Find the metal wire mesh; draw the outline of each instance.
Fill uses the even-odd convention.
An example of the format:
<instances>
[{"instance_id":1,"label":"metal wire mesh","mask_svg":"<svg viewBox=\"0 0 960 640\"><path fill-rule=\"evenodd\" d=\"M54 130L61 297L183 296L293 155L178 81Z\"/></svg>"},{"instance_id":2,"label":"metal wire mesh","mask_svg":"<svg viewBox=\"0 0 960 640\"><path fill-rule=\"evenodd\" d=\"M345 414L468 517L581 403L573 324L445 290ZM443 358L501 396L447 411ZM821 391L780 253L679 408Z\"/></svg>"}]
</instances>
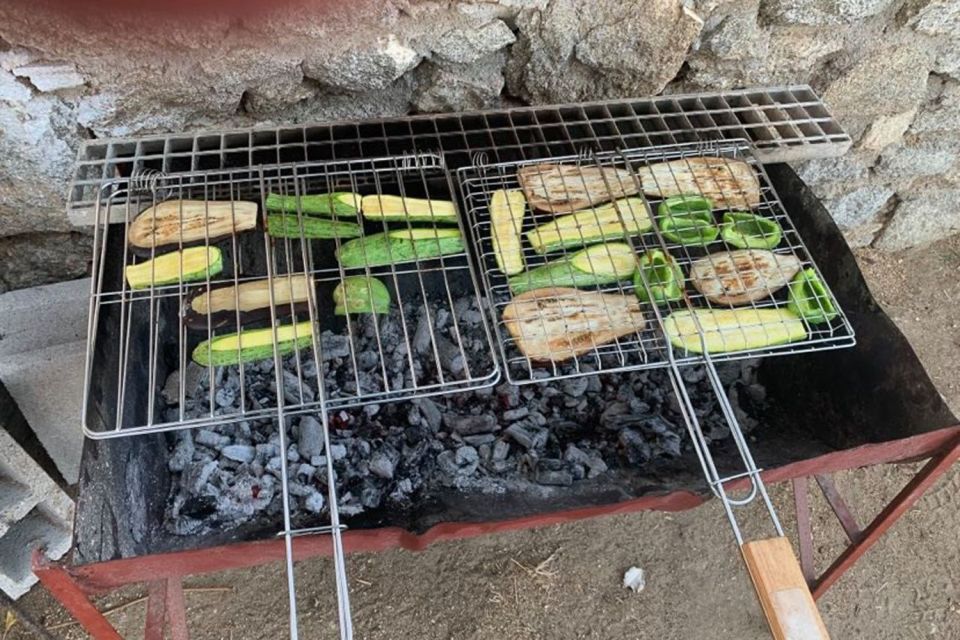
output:
<instances>
[{"instance_id":1,"label":"metal wire mesh","mask_svg":"<svg viewBox=\"0 0 960 640\"><path fill-rule=\"evenodd\" d=\"M124 181L105 186L98 209L85 404L88 411L98 397L97 414L84 413L84 429L93 438L275 417L282 396L286 415L319 411L324 390L328 409L473 389L495 383L499 376L488 328L483 324L484 341L465 344L461 331L464 296L480 309L480 300L458 215L448 216L448 224L410 223L406 208L420 197L430 206L453 206L452 185L440 155L419 155L160 177L151 175L151 189L132 194ZM217 399L224 370L213 362L202 366L207 396L189 412L185 400L187 367L196 369L197 352L219 337L261 326L290 333L292 348L277 354L275 366L288 365L285 378L253 395L248 388L261 364L242 361L235 365L240 381L238 408ZM198 281L158 284L154 273L145 288L133 289L124 274L125 265L156 264L155 258L192 245L221 251L222 270L208 269ZM376 279L387 288L396 320L389 335L383 334L386 321L374 321L369 315L334 316L333 289L351 275ZM336 192L379 197L400 196L404 211L389 221L363 216L357 211L323 219L307 212L305 196ZM160 203L157 193L167 196L180 230L171 242L152 241L147 250L134 251L127 240L135 217ZM376 237L413 232L426 236L426 245L439 244L439 234L460 235L459 245L435 257L417 254L415 241L412 255L397 255L373 256ZM228 216L236 225L242 202L257 202L258 229L214 237L208 217L213 203L230 203ZM186 199L200 201L201 237L193 243L185 242ZM269 294L256 315L241 309L240 290L261 283ZM199 298L224 302L229 311L191 318L191 305ZM383 363L388 357L402 357L409 367L406 376L389 377ZM357 338L365 332L374 334L375 353L357 353ZM331 368L354 383L321 390ZM323 238L311 238L317 219L338 225ZM345 267L337 257L349 241L358 260ZM172 388L163 389L168 372L181 371ZM307 279L307 294L295 300L291 293ZM445 316L445 336L435 331L438 314ZM286 233L264 232L267 224L287 227ZM125 224L110 226L120 208ZM376 359L376 367L358 364L360 358ZM263 353L269 364L275 354ZM163 401L172 394L179 402Z\"/></svg>"},{"instance_id":2,"label":"metal wire mesh","mask_svg":"<svg viewBox=\"0 0 960 640\"><path fill-rule=\"evenodd\" d=\"M715 361L843 347L854 344L853 330L841 309L827 322L815 323L797 318L788 309L789 283L802 268L818 271L766 175L746 141L684 145L609 153L588 153L552 159L546 173L543 163L518 162L471 166L457 172L480 261L482 277L491 298L490 321L495 328L508 380L518 384L594 373L668 366L664 336L671 335L677 365L700 363L705 349ZM522 261L527 272L542 273L545 265L554 266L535 282L542 289L567 285L580 277L579 291L566 291L554 305L555 295L543 295L524 307L525 323L516 322L517 275L511 280L500 270L492 238L490 201L497 190L522 190L527 196L521 227L511 231L520 234ZM682 296L658 300L660 315L652 313L658 282L649 282L649 275L611 277L595 285L573 263L590 258L588 272L612 264L611 247L623 244L642 258L655 252L674 261L681 276ZM669 223L691 213L686 209L700 192L708 194L713 204L706 214L711 235L692 242ZM575 322L548 317L559 308L596 306L595 321L585 333L589 343L571 349L574 333L561 334ZM745 226L723 225L723 214L746 212L777 224L771 228L748 218ZM827 286L821 295L798 299L824 312L834 299ZM554 354L546 347L532 353L529 343L548 333L554 334ZM536 198L549 190L561 205L553 211ZM668 197L679 195L679 212L661 209ZM589 338L606 329L614 336L603 341ZM542 239L559 235L567 239L552 245ZM745 241L769 247L742 250ZM710 324L722 316L723 330ZM611 207L611 194L622 198Z\"/></svg>"}]
</instances>

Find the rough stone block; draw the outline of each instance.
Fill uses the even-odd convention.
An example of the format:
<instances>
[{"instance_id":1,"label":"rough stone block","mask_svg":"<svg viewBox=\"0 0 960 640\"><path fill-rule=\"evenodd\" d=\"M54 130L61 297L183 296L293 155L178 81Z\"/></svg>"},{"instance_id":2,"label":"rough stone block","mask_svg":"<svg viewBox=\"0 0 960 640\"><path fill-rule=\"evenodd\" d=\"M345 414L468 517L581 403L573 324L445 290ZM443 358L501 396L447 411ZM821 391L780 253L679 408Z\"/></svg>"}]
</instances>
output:
<instances>
[{"instance_id":1,"label":"rough stone block","mask_svg":"<svg viewBox=\"0 0 960 640\"><path fill-rule=\"evenodd\" d=\"M908 181L918 177L939 175L948 172L958 161L956 150L950 146L944 145L900 146L889 148L884 152L875 170L877 176L884 181L893 182L899 182Z\"/></svg>"},{"instance_id":2,"label":"rough stone block","mask_svg":"<svg viewBox=\"0 0 960 640\"><path fill-rule=\"evenodd\" d=\"M859 117L896 114L920 104L926 94L928 73L932 62L933 52L930 45L914 36L891 38L857 63L829 86L823 95L824 100L838 117L849 114Z\"/></svg>"},{"instance_id":3,"label":"rough stone block","mask_svg":"<svg viewBox=\"0 0 960 640\"><path fill-rule=\"evenodd\" d=\"M18 290L0 294L0 339L0 357L44 348L60 344L85 340L90 288L90 278L70 281Z\"/></svg>"},{"instance_id":4,"label":"rough stone block","mask_svg":"<svg viewBox=\"0 0 960 640\"><path fill-rule=\"evenodd\" d=\"M327 86L342 90L358 92L384 89L418 64L421 58L417 51L403 43L395 35L391 34L386 37L373 40L367 48L351 48L343 50L339 55L331 55L327 52L317 56L305 59L302 66L305 75Z\"/></svg>"},{"instance_id":5,"label":"rough stone block","mask_svg":"<svg viewBox=\"0 0 960 640\"><path fill-rule=\"evenodd\" d=\"M915 117L917 109L913 108L898 114L878 117L869 127L860 141L858 147L866 151L880 151L888 146L899 142Z\"/></svg>"},{"instance_id":6,"label":"rough stone block","mask_svg":"<svg viewBox=\"0 0 960 640\"><path fill-rule=\"evenodd\" d=\"M12 598L16 599L25 594L38 580L31 570L31 554L33 549L42 548L48 557L59 560L71 547L71 533L69 523L63 521L39 505L25 517L10 528L0 539L0 589Z\"/></svg>"},{"instance_id":7,"label":"rough stone block","mask_svg":"<svg viewBox=\"0 0 960 640\"><path fill-rule=\"evenodd\" d=\"M869 166L858 156L851 154L838 157L812 160L799 165L796 169L800 178L813 189L821 197L838 197L849 192L853 189L864 185L869 180Z\"/></svg>"},{"instance_id":8,"label":"rough stone block","mask_svg":"<svg viewBox=\"0 0 960 640\"><path fill-rule=\"evenodd\" d=\"M413 96L413 103L418 110L424 112L473 110L487 108L497 103L504 83L503 71L505 56L499 52L470 64L436 63L425 63L418 71L418 87Z\"/></svg>"},{"instance_id":9,"label":"rough stone block","mask_svg":"<svg viewBox=\"0 0 960 640\"><path fill-rule=\"evenodd\" d=\"M895 0L766 0L763 4L763 16L769 22L775 24L797 23L811 25L829 25L846 23L872 17L882 12L892 5L896 4Z\"/></svg>"},{"instance_id":10,"label":"rough stone block","mask_svg":"<svg viewBox=\"0 0 960 640\"><path fill-rule=\"evenodd\" d=\"M511 29L501 20L494 20L477 28L454 29L441 35L437 41L432 47L435 54L441 58L453 63L464 64L474 62L515 42L516 38Z\"/></svg>"},{"instance_id":11,"label":"rough stone block","mask_svg":"<svg viewBox=\"0 0 960 640\"><path fill-rule=\"evenodd\" d=\"M883 225L882 214L887 203L895 192L888 187L880 185L861 187L841 197L825 201L826 207L842 231L849 244L854 247L870 245Z\"/></svg>"},{"instance_id":12,"label":"rough stone block","mask_svg":"<svg viewBox=\"0 0 960 640\"><path fill-rule=\"evenodd\" d=\"M951 132L955 135L960 134L960 83L949 83L936 99L924 105L921 109L910 128L910 132L916 134L937 134L934 138L941 138L941 133Z\"/></svg>"},{"instance_id":13,"label":"rough stone block","mask_svg":"<svg viewBox=\"0 0 960 640\"><path fill-rule=\"evenodd\" d=\"M19 77L26 78L38 91L46 92L83 87L86 81L73 64L65 63L34 63L13 68L13 73Z\"/></svg>"},{"instance_id":14,"label":"rough stone block","mask_svg":"<svg viewBox=\"0 0 960 640\"><path fill-rule=\"evenodd\" d=\"M953 205L960 200L960 189L938 189L934 190L924 190L918 193L904 196L893 216L876 243L877 247L884 250L896 251L936 241L952 234L960 232L960 209Z\"/></svg>"}]
</instances>

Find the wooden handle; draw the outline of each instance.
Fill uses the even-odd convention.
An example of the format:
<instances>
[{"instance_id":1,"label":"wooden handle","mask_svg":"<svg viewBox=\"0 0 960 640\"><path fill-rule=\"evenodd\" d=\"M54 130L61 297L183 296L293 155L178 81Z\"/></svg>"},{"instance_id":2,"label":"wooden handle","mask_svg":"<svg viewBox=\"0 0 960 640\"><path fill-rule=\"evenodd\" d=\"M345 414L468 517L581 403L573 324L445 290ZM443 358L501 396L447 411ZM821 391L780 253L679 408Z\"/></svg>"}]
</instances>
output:
<instances>
[{"instance_id":1,"label":"wooden handle","mask_svg":"<svg viewBox=\"0 0 960 640\"><path fill-rule=\"evenodd\" d=\"M742 545L742 552L753 583L775 640L829 640L829 635L807 585L789 540L785 536L749 542Z\"/></svg>"}]
</instances>

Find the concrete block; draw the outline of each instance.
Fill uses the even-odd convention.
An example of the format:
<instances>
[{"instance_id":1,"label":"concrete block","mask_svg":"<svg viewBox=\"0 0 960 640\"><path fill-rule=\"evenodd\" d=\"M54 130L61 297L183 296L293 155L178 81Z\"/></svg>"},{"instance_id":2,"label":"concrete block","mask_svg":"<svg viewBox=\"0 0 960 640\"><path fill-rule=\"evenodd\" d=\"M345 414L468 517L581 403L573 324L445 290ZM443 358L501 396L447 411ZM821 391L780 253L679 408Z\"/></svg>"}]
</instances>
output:
<instances>
[{"instance_id":1,"label":"concrete block","mask_svg":"<svg viewBox=\"0 0 960 640\"><path fill-rule=\"evenodd\" d=\"M34 548L42 547L50 559L59 559L70 549L74 506L71 500L5 430L0 430L0 589L14 599L22 595L37 581L30 570L30 556Z\"/></svg>"},{"instance_id":2,"label":"concrete block","mask_svg":"<svg viewBox=\"0 0 960 640\"><path fill-rule=\"evenodd\" d=\"M0 379L16 402L27 421L66 481L71 484L77 482L83 439L81 424L81 406L86 347L85 340L47 346L41 349L0 357Z\"/></svg>"},{"instance_id":3,"label":"concrete block","mask_svg":"<svg viewBox=\"0 0 960 640\"><path fill-rule=\"evenodd\" d=\"M12 291L0 295L0 356L4 356L36 350L55 345L86 339L88 308L91 280L86 278Z\"/></svg>"}]
</instances>

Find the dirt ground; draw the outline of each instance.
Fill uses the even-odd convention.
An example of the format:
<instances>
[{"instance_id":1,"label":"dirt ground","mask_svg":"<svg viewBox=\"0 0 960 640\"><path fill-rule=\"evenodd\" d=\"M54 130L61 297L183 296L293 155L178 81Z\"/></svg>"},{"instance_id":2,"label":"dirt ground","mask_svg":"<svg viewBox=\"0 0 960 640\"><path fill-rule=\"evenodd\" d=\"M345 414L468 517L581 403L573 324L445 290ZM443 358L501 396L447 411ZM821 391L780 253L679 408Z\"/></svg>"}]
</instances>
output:
<instances>
[{"instance_id":1,"label":"dirt ground","mask_svg":"<svg viewBox=\"0 0 960 640\"><path fill-rule=\"evenodd\" d=\"M348 560L356 638L374 640L415 638L471 640L532 639L659 639L764 640L770 637L718 502L680 513L646 512L434 545L419 554L405 551L351 555ZM918 638L960 639L960 469L958 465L821 599L820 608L833 639L904 640ZM908 337L955 412L960 412L960 237L927 248L889 256L865 249L857 254L874 294ZM187 583L188 623L194 639L231 639L288 638L286 593L281 565L198 578ZM301 638L334 638L336 633L331 562L320 559L297 564ZM911 476L918 465L877 467L838 474L837 482L863 526ZM97 600L126 638L141 638L146 606L141 592L133 589ZM817 491L813 492L815 545L820 571L845 547L843 533ZM42 589L34 589L20 605L58 638L85 638L77 626L63 626L70 618ZM793 536L792 495L785 484L770 488L777 508ZM636 594L621 586L623 571L634 565L646 569L647 587ZM4 640L37 637L16 624ZM762 537L770 532L748 526L747 533Z\"/></svg>"}]
</instances>

